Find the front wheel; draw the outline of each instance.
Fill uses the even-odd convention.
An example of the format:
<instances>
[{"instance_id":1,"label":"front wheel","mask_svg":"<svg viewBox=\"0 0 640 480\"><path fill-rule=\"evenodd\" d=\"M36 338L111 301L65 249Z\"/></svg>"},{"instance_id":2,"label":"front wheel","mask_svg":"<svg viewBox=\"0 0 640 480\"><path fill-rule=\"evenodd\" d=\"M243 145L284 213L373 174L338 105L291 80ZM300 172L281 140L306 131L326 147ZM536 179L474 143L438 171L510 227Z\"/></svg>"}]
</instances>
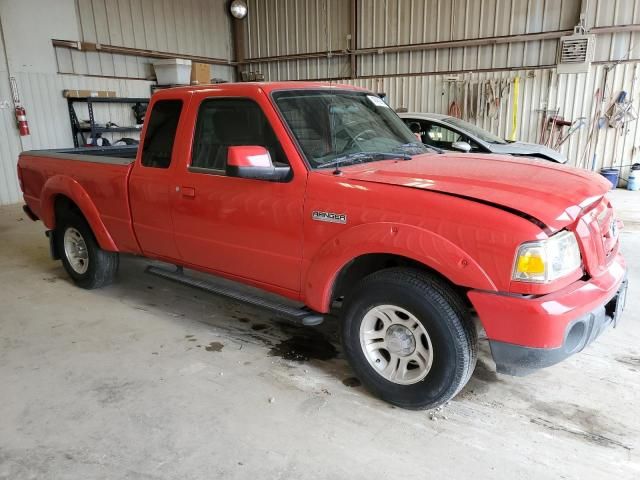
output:
<instances>
[{"instance_id":1,"label":"front wheel","mask_svg":"<svg viewBox=\"0 0 640 480\"><path fill-rule=\"evenodd\" d=\"M367 388L385 401L404 408L413 409L434 408L453 398L467 383L475 366L477 351L477 333L461 299L451 287L437 277L418 270L405 268L392 268L374 273L361 281L346 301L342 327L342 337L345 354L356 374Z\"/></svg>"},{"instance_id":2,"label":"front wheel","mask_svg":"<svg viewBox=\"0 0 640 480\"><path fill-rule=\"evenodd\" d=\"M116 274L119 264L119 253L106 251L101 249L85 219L73 213L69 214L59 220L55 235L57 250L62 260L64 268L77 286L87 289L95 289L106 285L112 282Z\"/></svg>"}]
</instances>

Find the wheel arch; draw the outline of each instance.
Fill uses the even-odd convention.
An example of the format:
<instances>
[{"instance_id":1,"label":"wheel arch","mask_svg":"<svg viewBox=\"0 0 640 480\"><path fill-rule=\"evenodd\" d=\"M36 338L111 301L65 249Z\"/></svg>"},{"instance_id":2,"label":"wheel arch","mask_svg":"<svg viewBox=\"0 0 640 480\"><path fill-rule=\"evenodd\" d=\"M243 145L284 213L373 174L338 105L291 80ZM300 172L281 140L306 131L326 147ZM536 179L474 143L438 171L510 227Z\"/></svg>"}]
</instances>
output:
<instances>
[{"instance_id":1,"label":"wheel arch","mask_svg":"<svg viewBox=\"0 0 640 480\"><path fill-rule=\"evenodd\" d=\"M118 250L111 236L103 223L97 208L84 188L75 180L69 177L58 175L48 179L43 188L40 199L42 219L43 223L50 229L55 229L60 216L64 210L76 209L87 222L99 245L103 250L112 251Z\"/></svg>"},{"instance_id":2,"label":"wheel arch","mask_svg":"<svg viewBox=\"0 0 640 480\"><path fill-rule=\"evenodd\" d=\"M479 264L466 252L445 238L433 232L412 226L383 223L359 225L343 232L323 245L310 262L302 286L303 301L312 309L323 312L329 312L333 300L342 294L360 279L367 275L379 270L395 266L407 266L435 273L456 289L473 288L492 291L496 291L496 286Z\"/></svg>"}]
</instances>

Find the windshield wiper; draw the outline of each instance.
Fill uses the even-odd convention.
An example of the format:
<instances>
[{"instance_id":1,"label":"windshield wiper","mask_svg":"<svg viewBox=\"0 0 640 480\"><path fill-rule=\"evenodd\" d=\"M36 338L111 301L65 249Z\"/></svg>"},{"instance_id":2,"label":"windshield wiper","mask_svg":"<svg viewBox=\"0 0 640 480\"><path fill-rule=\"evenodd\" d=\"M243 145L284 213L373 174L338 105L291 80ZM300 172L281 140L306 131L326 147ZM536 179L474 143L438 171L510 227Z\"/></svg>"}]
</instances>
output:
<instances>
[{"instance_id":1,"label":"windshield wiper","mask_svg":"<svg viewBox=\"0 0 640 480\"><path fill-rule=\"evenodd\" d=\"M383 152L355 152L350 154L344 155L336 158L330 162L324 163L316 168L326 168L338 165L343 165L349 163L364 163L367 161L382 160L391 159L410 160L411 156L405 153Z\"/></svg>"},{"instance_id":2,"label":"windshield wiper","mask_svg":"<svg viewBox=\"0 0 640 480\"><path fill-rule=\"evenodd\" d=\"M441 149L424 143L414 142L408 142L410 143L403 144L393 149L402 149L406 150L413 149L414 153L411 155L416 155L424 152L416 152L417 149L422 148L426 148L434 151L437 153L442 154L446 152Z\"/></svg>"}]
</instances>

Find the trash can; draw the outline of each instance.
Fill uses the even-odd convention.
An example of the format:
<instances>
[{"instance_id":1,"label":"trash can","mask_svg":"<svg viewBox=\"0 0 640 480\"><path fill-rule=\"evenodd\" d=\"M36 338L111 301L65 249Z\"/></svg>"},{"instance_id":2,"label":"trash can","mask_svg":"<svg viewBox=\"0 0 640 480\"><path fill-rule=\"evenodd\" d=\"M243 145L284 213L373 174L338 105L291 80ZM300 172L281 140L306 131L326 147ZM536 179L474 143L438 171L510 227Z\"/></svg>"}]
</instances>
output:
<instances>
[{"instance_id":1,"label":"trash can","mask_svg":"<svg viewBox=\"0 0 640 480\"><path fill-rule=\"evenodd\" d=\"M600 174L608 180L612 185L611 189L615 189L617 186L620 172L618 168L604 168L600 170Z\"/></svg>"},{"instance_id":2,"label":"trash can","mask_svg":"<svg viewBox=\"0 0 640 480\"><path fill-rule=\"evenodd\" d=\"M629 174L627 182L627 189L632 191L636 191L640 190L640 165L634 164ZM635 166L638 165L638 167Z\"/></svg>"}]
</instances>

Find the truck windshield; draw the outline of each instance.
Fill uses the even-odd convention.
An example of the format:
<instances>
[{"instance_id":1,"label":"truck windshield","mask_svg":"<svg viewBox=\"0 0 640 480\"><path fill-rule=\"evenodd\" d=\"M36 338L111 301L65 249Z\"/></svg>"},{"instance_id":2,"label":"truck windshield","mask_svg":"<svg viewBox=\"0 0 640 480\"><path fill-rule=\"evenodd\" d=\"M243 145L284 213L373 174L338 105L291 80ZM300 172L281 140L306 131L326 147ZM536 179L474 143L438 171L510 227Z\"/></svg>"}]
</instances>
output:
<instances>
[{"instance_id":1,"label":"truck windshield","mask_svg":"<svg viewBox=\"0 0 640 480\"><path fill-rule=\"evenodd\" d=\"M409 159L414 155L428 152L429 148L423 145L389 106L379 97L370 93L354 91L302 90L274 92L273 97L277 106L297 140L311 168L327 168L333 166L368 162L394 158Z\"/></svg>"}]
</instances>

